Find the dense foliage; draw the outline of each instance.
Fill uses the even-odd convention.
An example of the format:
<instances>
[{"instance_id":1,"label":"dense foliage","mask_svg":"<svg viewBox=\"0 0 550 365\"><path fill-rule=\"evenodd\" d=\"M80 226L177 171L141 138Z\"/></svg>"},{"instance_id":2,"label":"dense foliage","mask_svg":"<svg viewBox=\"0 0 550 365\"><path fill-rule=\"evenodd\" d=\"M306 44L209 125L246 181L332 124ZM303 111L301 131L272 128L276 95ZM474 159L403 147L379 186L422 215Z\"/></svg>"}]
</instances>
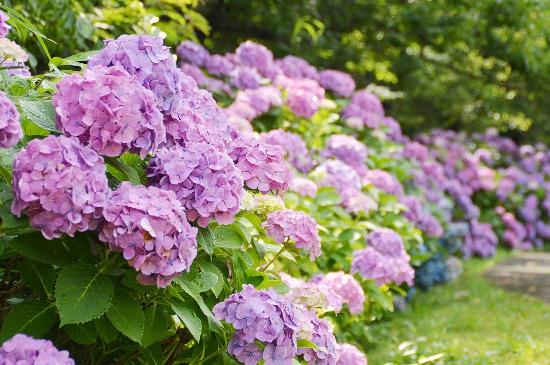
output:
<instances>
[{"instance_id":1,"label":"dense foliage","mask_svg":"<svg viewBox=\"0 0 550 365\"><path fill-rule=\"evenodd\" d=\"M368 325L393 310L394 298L411 297L416 291L452 280L462 271L459 257L493 256L500 239L518 250L539 247L550 237L550 151L543 145L521 146L491 130L470 136L440 129L412 140L401 133L400 123L387 115L379 98L364 88L357 91L352 77L341 72L318 69L296 55L277 60L266 46L247 41L227 55L211 55L202 45L185 40L176 49L179 65L161 38L145 35L124 35L106 42L101 50L50 60L48 73L32 75L27 68L27 55L16 42L0 38L0 208L2 220L0 226L0 359L58 358L79 363L125 363L366 364L364 350L372 338ZM16 40L13 21L31 31L35 29L7 7L1 15L0 31Z\"/></svg>"}]
</instances>

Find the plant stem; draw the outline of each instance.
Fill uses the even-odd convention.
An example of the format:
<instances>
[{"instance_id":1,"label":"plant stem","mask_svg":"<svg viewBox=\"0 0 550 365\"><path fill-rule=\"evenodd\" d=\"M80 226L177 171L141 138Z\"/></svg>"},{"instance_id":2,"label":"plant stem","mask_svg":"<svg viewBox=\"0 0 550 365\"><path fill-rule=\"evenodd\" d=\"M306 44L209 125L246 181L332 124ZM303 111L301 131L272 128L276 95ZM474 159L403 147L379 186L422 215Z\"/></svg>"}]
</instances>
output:
<instances>
[{"instance_id":1,"label":"plant stem","mask_svg":"<svg viewBox=\"0 0 550 365\"><path fill-rule=\"evenodd\" d=\"M278 253L277 251L277 253L270 262L265 265L260 271L263 272L280 256L286 249L286 248L284 245Z\"/></svg>"}]
</instances>

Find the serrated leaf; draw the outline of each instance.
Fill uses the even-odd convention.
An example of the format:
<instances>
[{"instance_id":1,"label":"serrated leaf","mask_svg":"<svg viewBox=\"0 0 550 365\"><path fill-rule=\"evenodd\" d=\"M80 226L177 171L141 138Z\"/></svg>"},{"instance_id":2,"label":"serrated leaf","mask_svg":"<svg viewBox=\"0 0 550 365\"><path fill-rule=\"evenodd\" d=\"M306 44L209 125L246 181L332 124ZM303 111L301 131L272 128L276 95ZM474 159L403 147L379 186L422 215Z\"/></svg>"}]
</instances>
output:
<instances>
[{"instance_id":1,"label":"serrated leaf","mask_svg":"<svg viewBox=\"0 0 550 365\"><path fill-rule=\"evenodd\" d=\"M194 299L199 306L204 315L210 319L215 323L221 327L221 324L215 317L211 311L205 303L200 293L202 290L201 284L192 280L184 274L180 277L175 277L174 281L179 284L186 293ZM211 274L209 273L200 273L203 274Z\"/></svg>"},{"instance_id":2,"label":"serrated leaf","mask_svg":"<svg viewBox=\"0 0 550 365\"><path fill-rule=\"evenodd\" d=\"M135 186L142 184L141 183L139 176L136 170L120 160L116 158L104 156L105 163L115 169L123 175L123 178L118 180L126 180L131 182Z\"/></svg>"},{"instance_id":3,"label":"serrated leaf","mask_svg":"<svg viewBox=\"0 0 550 365\"><path fill-rule=\"evenodd\" d=\"M94 320L95 325L98 333L103 342L107 344L115 340L120 332L115 328L105 314L100 317Z\"/></svg>"},{"instance_id":4,"label":"serrated leaf","mask_svg":"<svg viewBox=\"0 0 550 365\"><path fill-rule=\"evenodd\" d=\"M113 297L114 289L111 279L106 275L102 273L93 265L81 263L77 263L67 267L60 272L57 281L55 294L62 326L68 323L81 323L89 321L102 315L108 309Z\"/></svg>"},{"instance_id":5,"label":"serrated leaf","mask_svg":"<svg viewBox=\"0 0 550 365\"><path fill-rule=\"evenodd\" d=\"M224 282L224 277L220 270L213 264L209 262L200 261L198 264L202 271L211 273L217 276L217 282L213 285L211 289L215 296L218 297L221 292L223 288Z\"/></svg>"},{"instance_id":6,"label":"serrated leaf","mask_svg":"<svg viewBox=\"0 0 550 365\"><path fill-rule=\"evenodd\" d=\"M36 292L41 297L49 299L54 293L54 289L56 277L56 273L52 266L33 260L27 258L23 258L20 270L20 274L26 285Z\"/></svg>"},{"instance_id":7,"label":"serrated leaf","mask_svg":"<svg viewBox=\"0 0 550 365\"><path fill-rule=\"evenodd\" d=\"M0 334L0 342L3 342L18 333L23 333L36 338L40 338L51 329L54 324L56 312L54 303L41 300L34 300L22 303L13 307L5 317Z\"/></svg>"},{"instance_id":8,"label":"serrated leaf","mask_svg":"<svg viewBox=\"0 0 550 365\"><path fill-rule=\"evenodd\" d=\"M172 309L189 330L197 342L199 342L201 337L202 329L202 323L200 319L195 315L191 309L187 307L185 303L180 303L176 304L172 304Z\"/></svg>"},{"instance_id":9,"label":"serrated leaf","mask_svg":"<svg viewBox=\"0 0 550 365\"><path fill-rule=\"evenodd\" d=\"M141 343L143 347L147 347L155 342L161 338L165 331L168 324L167 318L165 312L158 307L154 305L145 310L144 330L143 337Z\"/></svg>"},{"instance_id":10,"label":"serrated leaf","mask_svg":"<svg viewBox=\"0 0 550 365\"><path fill-rule=\"evenodd\" d=\"M59 239L49 240L45 239L40 232L32 232L32 233L20 235L8 241L8 245L14 250L31 259L45 263L60 266L65 266L72 263L73 259Z\"/></svg>"},{"instance_id":11,"label":"serrated leaf","mask_svg":"<svg viewBox=\"0 0 550 365\"><path fill-rule=\"evenodd\" d=\"M244 240L240 233L239 233L233 229L226 227L221 227L215 230L215 246L219 248L238 249L242 248Z\"/></svg>"},{"instance_id":12,"label":"serrated leaf","mask_svg":"<svg viewBox=\"0 0 550 365\"><path fill-rule=\"evenodd\" d=\"M19 104L29 120L33 122L42 128L46 130L56 132L57 130L55 126L55 111L51 101L43 101L23 100L19 100Z\"/></svg>"},{"instance_id":13,"label":"serrated leaf","mask_svg":"<svg viewBox=\"0 0 550 365\"><path fill-rule=\"evenodd\" d=\"M83 345L87 345L91 344L95 342L97 337L97 330L95 325L93 321L80 324L68 324L63 326L63 330L67 333L72 340L77 343Z\"/></svg>"},{"instance_id":14,"label":"serrated leaf","mask_svg":"<svg viewBox=\"0 0 550 365\"><path fill-rule=\"evenodd\" d=\"M144 323L145 317L141 305L123 292L119 291L114 296L110 306L106 313L113 326L123 334L135 342L141 343L144 331Z\"/></svg>"},{"instance_id":15,"label":"serrated leaf","mask_svg":"<svg viewBox=\"0 0 550 365\"><path fill-rule=\"evenodd\" d=\"M213 232L210 227L205 227L207 228L200 228L197 236L197 240L200 246L210 255L212 255L216 241L215 242L215 237Z\"/></svg>"},{"instance_id":16,"label":"serrated leaf","mask_svg":"<svg viewBox=\"0 0 550 365\"><path fill-rule=\"evenodd\" d=\"M162 365L163 363L162 353L162 349L159 343L158 342L149 346L142 351L144 357L147 362L147 364L154 365Z\"/></svg>"}]
</instances>

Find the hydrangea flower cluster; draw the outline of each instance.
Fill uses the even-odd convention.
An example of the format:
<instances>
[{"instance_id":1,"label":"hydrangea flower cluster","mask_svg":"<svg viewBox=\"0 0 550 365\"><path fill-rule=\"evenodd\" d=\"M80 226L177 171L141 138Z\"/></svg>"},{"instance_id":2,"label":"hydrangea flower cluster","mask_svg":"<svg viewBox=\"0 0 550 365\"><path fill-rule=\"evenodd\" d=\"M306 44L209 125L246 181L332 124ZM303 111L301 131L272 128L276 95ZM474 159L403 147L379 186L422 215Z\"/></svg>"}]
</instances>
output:
<instances>
[{"instance_id":1,"label":"hydrangea flower cluster","mask_svg":"<svg viewBox=\"0 0 550 365\"><path fill-rule=\"evenodd\" d=\"M490 257L494 256L498 242L498 237L493 230L491 225L488 223L482 223L474 219L470 223L470 230L466 236L463 244L461 248L464 257L469 258L475 254L481 257Z\"/></svg>"},{"instance_id":2,"label":"hydrangea flower cluster","mask_svg":"<svg viewBox=\"0 0 550 365\"><path fill-rule=\"evenodd\" d=\"M207 81L207 77L198 66L193 65L193 64L184 63L180 65L180 70L186 75L191 77L196 83L199 86L205 85Z\"/></svg>"},{"instance_id":3,"label":"hydrangea flower cluster","mask_svg":"<svg viewBox=\"0 0 550 365\"><path fill-rule=\"evenodd\" d=\"M20 122L19 123L20 115L16 106L6 94L0 91L0 148L9 148L15 146L23 136L23 131Z\"/></svg>"},{"instance_id":4,"label":"hydrangea flower cluster","mask_svg":"<svg viewBox=\"0 0 550 365\"><path fill-rule=\"evenodd\" d=\"M300 135L291 132L287 132L282 129L275 129L260 135L260 141L267 144L278 145L282 147L290 163L297 169L303 172L309 172L313 166L313 161L309 154L306 144Z\"/></svg>"},{"instance_id":5,"label":"hydrangea flower cluster","mask_svg":"<svg viewBox=\"0 0 550 365\"><path fill-rule=\"evenodd\" d=\"M197 254L197 228L191 227L186 218L184 209L173 191L159 189L155 187L133 186L128 182L122 182L113 194L103 213L106 223L103 227L99 237L103 241L109 243L112 250L121 252L130 265L140 272L136 278L143 284L148 285L156 284L162 288L170 284L174 277L190 269L191 265Z\"/></svg>"},{"instance_id":6,"label":"hydrangea flower cluster","mask_svg":"<svg viewBox=\"0 0 550 365\"><path fill-rule=\"evenodd\" d=\"M239 46L236 50L236 55L238 60L240 64L258 69L262 74L266 71L272 66L273 62L273 55L271 51L266 47L260 44L255 43L250 41L245 41L239 45Z\"/></svg>"},{"instance_id":7,"label":"hydrangea flower cluster","mask_svg":"<svg viewBox=\"0 0 550 365\"><path fill-rule=\"evenodd\" d=\"M343 344L339 344L338 351L339 359L336 365L367 365L367 359L365 355L355 346L350 344L345 343Z\"/></svg>"},{"instance_id":8,"label":"hydrangea flower cluster","mask_svg":"<svg viewBox=\"0 0 550 365\"><path fill-rule=\"evenodd\" d=\"M76 364L69 356L69 351L59 351L50 340L36 339L23 334L16 334L14 337L4 342L0 348L0 363L8 365L41 364L70 365Z\"/></svg>"},{"instance_id":9,"label":"hydrangea flower cluster","mask_svg":"<svg viewBox=\"0 0 550 365\"><path fill-rule=\"evenodd\" d=\"M104 48L94 56L90 57L87 68L92 68L98 65L107 67L121 65L129 74L137 76L138 80L144 87L152 92L159 110L165 114L169 114L177 109L184 99L184 93L195 85L193 80L181 72L176 66L175 61L168 48L164 46L162 38L146 35L123 35L115 40L106 40Z\"/></svg>"},{"instance_id":10,"label":"hydrangea flower cluster","mask_svg":"<svg viewBox=\"0 0 550 365\"><path fill-rule=\"evenodd\" d=\"M315 80L307 79L300 79L298 80L290 80L286 84L285 88L288 93L286 99L286 104L295 115L307 118L311 118L319 109L321 101L325 98L325 91Z\"/></svg>"},{"instance_id":11,"label":"hydrangea flower cluster","mask_svg":"<svg viewBox=\"0 0 550 365\"><path fill-rule=\"evenodd\" d=\"M231 61L222 55L214 54L209 57L205 60L204 65L208 73L211 75L219 76L224 75L229 75L235 66Z\"/></svg>"},{"instance_id":12,"label":"hydrangea flower cluster","mask_svg":"<svg viewBox=\"0 0 550 365\"><path fill-rule=\"evenodd\" d=\"M364 290L353 276L345 273L342 271L337 272L330 272L321 277L314 278L309 282L313 282L321 286L325 286L333 290L337 294L342 297L344 303L347 303L350 314L355 315L363 311L364 308L365 296Z\"/></svg>"},{"instance_id":13,"label":"hydrangea flower cluster","mask_svg":"<svg viewBox=\"0 0 550 365\"><path fill-rule=\"evenodd\" d=\"M257 70L253 68L244 66L236 66L230 73L230 81L233 86L239 89L257 89L260 85L260 81L261 77Z\"/></svg>"},{"instance_id":14,"label":"hydrangea flower cluster","mask_svg":"<svg viewBox=\"0 0 550 365\"><path fill-rule=\"evenodd\" d=\"M11 27L7 22L10 18L7 14L0 10L0 38L3 38L7 36Z\"/></svg>"},{"instance_id":15,"label":"hydrangea flower cluster","mask_svg":"<svg viewBox=\"0 0 550 365\"><path fill-rule=\"evenodd\" d=\"M398 121L391 117L384 117L382 120L382 124L386 126L390 131L387 135L388 139L395 142L403 142L403 139L401 127Z\"/></svg>"},{"instance_id":16,"label":"hydrangea flower cluster","mask_svg":"<svg viewBox=\"0 0 550 365\"><path fill-rule=\"evenodd\" d=\"M19 216L24 212L30 219L30 223L33 228L41 230L45 238L51 239L60 237L63 232L72 236L77 231L95 230L102 218L102 210L106 205L111 193L105 173L106 169L102 158L90 148L81 145L76 138L50 135L44 139L35 139L19 152L15 156L13 164L13 178L12 187L14 198L11 208L13 214Z\"/></svg>"},{"instance_id":17,"label":"hydrangea flower cluster","mask_svg":"<svg viewBox=\"0 0 550 365\"><path fill-rule=\"evenodd\" d=\"M297 355L297 341L303 317L302 311L285 297L276 293L273 289L257 291L252 285L244 284L241 292L230 295L226 300L214 306L213 311L218 320L224 320L235 328L233 338L229 341L228 352L237 358L241 363L256 365L262 358L266 365L288 364ZM255 341L261 342L265 347L261 350Z\"/></svg>"},{"instance_id":18,"label":"hydrangea flower cluster","mask_svg":"<svg viewBox=\"0 0 550 365\"><path fill-rule=\"evenodd\" d=\"M342 134L332 134L327 142L324 154L328 157L333 157L340 160L353 167L357 170L360 176L363 176L366 172L367 168L365 165L368 155L368 150L366 146L355 138L354 137Z\"/></svg>"},{"instance_id":19,"label":"hydrangea flower cluster","mask_svg":"<svg viewBox=\"0 0 550 365\"><path fill-rule=\"evenodd\" d=\"M334 92L337 95L343 97L350 97L353 93L356 86L355 82L352 77L348 74L340 71L332 70L324 70L319 75L319 84L324 88Z\"/></svg>"},{"instance_id":20,"label":"hydrangea flower cluster","mask_svg":"<svg viewBox=\"0 0 550 365\"><path fill-rule=\"evenodd\" d=\"M166 133L161 114L150 91L142 87L138 80L119 66L109 67L98 66L84 70L84 75L74 74L66 77L56 84L58 91L53 97L52 102L56 111L56 127L64 132L68 136L75 136L82 143L90 146L100 154L113 157L121 155L126 152L139 153L142 159L150 152L155 153L159 145L165 141Z\"/></svg>"},{"instance_id":21,"label":"hydrangea flower cluster","mask_svg":"<svg viewBox=\"0 0 550 365\"><path fill-rule=\"evenodd\" d=\"M299 194L300 196L304 197L308 196L314 198L317 194L318 187L313 181L303 177L296 176L293 180L289 187L290 190L295 192Z\"/></svg>"},{"instance_id":22,"label":"hydrangea flower cluster","mask_svg":"<svg viewBox=\"0 0 550 365\"><path fill-rule=\"evenodd\" d=\"M330 323L325 320L318 318L315 313L314 309L304 313L304 324L298 338L310 341L316 345L319 349L303 348L299 348L297 352L298 355L302 355L307 364L312 365L316 364L325 365L336 365L338 358L338 345L335 337L333 333L333 329Z\"/></svg>"},{"instance_id":23,"label":"hydrangea flower cluster","mask_svg":"<svg viewBox=\"0 0 550 365\"><path fill-rule=\"evenodd\" d=\"M181 43L176 48L176 53L181 61L190 63L190 64L198 66L204 66L206 62L210 56L208 50L201 45L197 43L190 40L186 40Z\"/></svg>"},{"instance_id":24,"label":"hydrangea flower cluster","mask_svg":"<svg viewBox=\"0 0 550 365\"><path fill-rule=\"evenodd\" d=\"M326 312L331 311L340 312L343 304L343 297L337 293L331 287L324 285L319 285L318 283L306 282L300 279L297 279L281 271L280 275L283 282L290 288L289 292L285 294L291 301L304 307L309 310L313 308L322 310Z\"/></svg>"},{"instance_id":25,"label":"hydrangea flower cluster","mask_svg":"<svg viewBox=\"0 0 550 365\"><path fill-rule=\"evenodd\" d=\"M256 112L252 118L253 119L260 115L268 112L271 107L276 106L282 106L282 96L281 91L273 86L267 85L265 86L261 86L254 90L244 90L239 92L235 100L235 103L244 103L253 108Z\"/></svg>"},{"instance_id":26,"label":"hydrangea flower cluster","mask_svg":"<svg viewBox=\"0 0 550 365\"><path fill-rule=\"evenodd\" d=\"M397 178L393 175L383 170L377 169L373 169L365 172L363 176L363 182L366 184L371 184L376 187L384 191L389 194L399 196L404 193L404 189L402 185Z\"/></svg>"},{"instance_id":27,"label":"hydrangea flower cluster","mask_svg":"<svg viewBox=\"0 0 550 365\"><path fill-rule=\"evenodd\" d=\"M302 212L291 210L281 210L269 214L266 221L261 225L266 229L266 233L272 236L275 242L279 243L283 243L288 240L295 242L296 247L305 249L310 251L310 260L314 261L316 257L321 256L321 242L318 229L317 230L316 222L313 218Z\"/></svg>"},{"instance_id":28,"label":"hydrangea flower cluster","mask_svg":"<svg viewBox=\"0 0 550 365\"><path fill-rule=\"evenodd\" d=\"M285 192L293 178L293 173L285 162L283 149L279 146L263 143L253 138L238 132L234 134L235 138L232 142L232 148L229 153L236 166L241 172L243 178L247 186L251 189L256 189L264 194L271 190L276 191Z\"/></svg>"},{"instance_id":29,"label":"hydrangea flower cluster","mask_svg":"<svg viewBox=\"0 0 550 365\"><path fill-rule=\"evenodd\" d=\"M402 212L402 215L412 222L416 223L417 227L430 237L440 237L444 232L443 228L437 219L432 215L423 211L422 205L420 201L414 196L400 196L398 201L406 206L409 210Z\"/></svg>"},{"instance_id":30,"label":"hydrangea flower cluster","mask_svg":"<svg viewBox=\"0 0 550 365\"><path fill-rule=\"evenodd\" d=\"M319 77L317 70L314 66L310 65L307 61L302 58L291 55L289 55L281 59L275 60L275 63L284 74L286 76L293 79L308 79L317 80Z\"/></svg>"},{"instance_id":31,"label":"hydrangea flower cluster","mask_svg":"<svg viewBox=\"0 0 550 365\"><path fill-rule=\"evenodd\" d=\"M410 257L405 250L401 237L393 230L384 228L370 233L366 238L366 242L370 246L365 249L358 250L353 253L353 259L351 269L352 274L359 272L364 278L373 280L379 286L393 282L399 285L405 281L409 286L413 286L414 271L410 265Z\"/></svg>"},{"instance_id":32,"label":"hydrangea flower cluster","mask_svg":"<svg viewBox=\"0 0 550 365\"><path fill-rule=\"evenodd\" d=\"M211 216L221 224L233 224L235 214L239 211L240 202L244 193L242 176L229 156L203 141L198 143L188 143L185 149L178 146L168 149L161 149L155 158L150 160L147 175L151 184L162 189L175 191L177 200L181 201L186 210L187 216L192 221L198 219L198 224L202 227L206 227L210 221Z\"/></svg>"},{"instance_id":33,"label":"hydrangea flower cluster","mask_svg":"<svg viewBox=\"0 0 550 365\"><path fill-rule=\"evenodd\" d=\"M380 99L375 95L366 90L358 90L352 97L349 104L342 112L344 118L348 119L353 118L358 120L358 123L352 122L352 125L357 128L359 125L374 129L378 129L384 115L384 110Z\"/></svg>"},{"instance_id":34,"label":"hydrangea flower cluster","mask_svg":"<svg viewBox=\"0 0 550 365\"><path fill-rule=\"evenodd\" d=\"M6 38L0 38L0 63L4 66L6 62L24 63L28 60L28 56L26 52L16 43Z\"/></svg>"}]
</instances>

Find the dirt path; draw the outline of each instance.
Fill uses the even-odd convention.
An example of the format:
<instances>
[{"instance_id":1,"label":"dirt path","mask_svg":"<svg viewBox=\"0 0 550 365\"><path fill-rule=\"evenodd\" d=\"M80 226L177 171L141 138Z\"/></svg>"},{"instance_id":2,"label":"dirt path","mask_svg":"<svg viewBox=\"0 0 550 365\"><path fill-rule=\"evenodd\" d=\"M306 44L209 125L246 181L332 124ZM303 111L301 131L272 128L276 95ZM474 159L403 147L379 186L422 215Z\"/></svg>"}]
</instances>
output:
<instances>
[{"instance_id":1,"label":"dirt path","mask_svg":"<svg viewBox=\"0 0 550 365\"><path fill-rule=\"evenodd\" d=\"M521 292L538 297L550 303L550 253L536 252L522 253L512 258L504 260L492 267L484 273L484 277L488 279L491 283L509 290Z\"/></svg>"}]
</instances>

